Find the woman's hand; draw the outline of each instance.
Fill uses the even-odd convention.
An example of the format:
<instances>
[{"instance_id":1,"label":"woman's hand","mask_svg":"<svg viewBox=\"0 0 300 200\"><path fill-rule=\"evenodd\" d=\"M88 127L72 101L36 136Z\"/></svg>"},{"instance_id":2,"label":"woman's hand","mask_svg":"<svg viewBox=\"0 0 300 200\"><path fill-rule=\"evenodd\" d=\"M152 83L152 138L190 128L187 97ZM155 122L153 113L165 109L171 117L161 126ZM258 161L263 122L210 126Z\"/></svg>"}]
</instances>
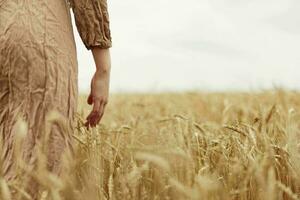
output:
<instances>
[{"instance_id":1,"label":"woman's hand","mask_svg":"<svg viewBox=\"0 0 300 200\"><path fill-rule=\"evenodd\" d=\"M89 105L93 105L93 108L89 115L87 116L85 126L89 129L90 126L95 127L100 121L104 113L105 107L108 101L109 94L110 72L111 65L110 54L109 49L102 49L97 47L93 47L92 50L93 55L96 66L96 71L91 81L91 91L88 97L87 102Z\"/></svg>"}]
</instances>

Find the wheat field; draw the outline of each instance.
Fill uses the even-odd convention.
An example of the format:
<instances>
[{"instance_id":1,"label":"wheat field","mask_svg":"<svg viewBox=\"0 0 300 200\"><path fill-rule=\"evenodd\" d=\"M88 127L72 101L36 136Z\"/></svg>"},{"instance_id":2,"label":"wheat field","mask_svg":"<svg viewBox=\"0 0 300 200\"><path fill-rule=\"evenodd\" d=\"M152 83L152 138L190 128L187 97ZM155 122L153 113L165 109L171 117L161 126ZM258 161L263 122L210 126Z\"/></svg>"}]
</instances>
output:
<instances>
[{"instance_id":1,"label":"wheat field","mask_svg":"<svg viewBox=\"0 0 300 200\"><path fill-rule=\"evenodd\" d=\"M76 157L73 168L66 168L65 174L59 178L47 173L41 166L36 175L44 190L38 199L100 200L156 200L163 199L176 200L187 199L222 200L277 200L300 199L300 161L299 157L300 117L300 93L291 91L277 90L246 93L238 92L214 93L196 92L149 94L111 94L104 118L99 126L88 131L83 125L84 119L92 108L86 104L86 96L82 95L79 100L76 130L74 137L76 144ZM12 199L10 188L17 190L18 199L31 199L24 188L23 182L8 184L1 179L1 198L7 200Z\"/></svg>"}]
</instances>

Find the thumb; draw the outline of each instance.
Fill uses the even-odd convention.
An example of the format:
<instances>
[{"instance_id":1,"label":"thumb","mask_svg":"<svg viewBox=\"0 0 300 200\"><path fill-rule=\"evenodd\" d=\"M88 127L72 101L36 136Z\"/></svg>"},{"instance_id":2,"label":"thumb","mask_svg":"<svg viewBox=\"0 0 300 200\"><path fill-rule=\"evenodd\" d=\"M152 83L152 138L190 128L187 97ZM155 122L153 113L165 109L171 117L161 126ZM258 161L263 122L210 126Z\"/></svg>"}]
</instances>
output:
<instances>
[{"instance_id":1,"label":"thumb","mask_svg":"<svg viewBox=\"0 0 300 200\"><path fill-rule=\"evenodd\" d=\"M90 106L91 105L95 102L93 102L93 97L92 92L93 88L94 76L91 81L90 88L91 91L88 97L87 102Z\"/></svg>"},{"instance_id":2,"label":"thumb","mask_svg":"<svg viewBox=\"0 0 300 200\"><path fill-rule=\"evenodd\" d=\"M91 93L90 94L88 97L87 102L90 106L91 105L93 104L93 97Z\"/></svg>"}]
</instances>

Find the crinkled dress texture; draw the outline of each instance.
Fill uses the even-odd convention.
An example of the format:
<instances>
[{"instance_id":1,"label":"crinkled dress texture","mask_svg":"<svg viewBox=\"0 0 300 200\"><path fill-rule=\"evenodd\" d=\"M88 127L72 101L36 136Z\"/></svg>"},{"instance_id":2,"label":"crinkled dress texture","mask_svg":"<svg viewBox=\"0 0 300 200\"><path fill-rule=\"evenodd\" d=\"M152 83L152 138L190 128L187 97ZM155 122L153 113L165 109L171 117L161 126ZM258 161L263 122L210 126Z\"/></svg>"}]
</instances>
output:
<instances>
[{"instance_id":1,"label":"crinkled dress texture","mask_svg":"<svg viewBox=\"0 0 300 200\"><path fill-rule=\"evenodd\" d=\"M62 116L67 128L63 128L58 124L50 125L48 168L58 174L59 172L60 157L66 147L72 148L72 135L75 123L74 116L76 112L78 91L77 81L78 77L76 48L71 21L71 10L74 14L77 29L85 46L89 49L94 46L102 48L108 48L112 47L106 0L0 0L0 132L2 136L2 173L7 180L13 179L15 175L13 156L15 133L13 127L20 116L28 123L28 132L23 144L24 159L29 163L34 161L34 150L39 139L44 132L46 125L46 115L51 111L57 111Z\"/></svg>"}]
</instances>

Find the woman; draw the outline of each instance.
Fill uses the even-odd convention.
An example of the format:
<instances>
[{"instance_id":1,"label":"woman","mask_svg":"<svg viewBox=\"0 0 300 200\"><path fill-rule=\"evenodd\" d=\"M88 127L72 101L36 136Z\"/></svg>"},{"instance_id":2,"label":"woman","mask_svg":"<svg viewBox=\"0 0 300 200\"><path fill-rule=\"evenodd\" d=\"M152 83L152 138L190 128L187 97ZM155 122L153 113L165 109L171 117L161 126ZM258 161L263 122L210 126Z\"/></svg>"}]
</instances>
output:
<instances>
[{"instance_id":1,"label":"woman","mask_svg":"<svg viewBox=\"0 0 300 200\"><path fill-rule=\"evenodd\" d=\"M77 29L86 48L92 52L96 67L96 71L91 82L91 92L87 101L93 108L85 123L86 127L94 127L100 122L108 98L110 69L110 54L109 49L112 45L107 6L106 0L72 0L68 2L64 0L0 0L0 132L2 136L2 174L7 181L13 181L17 176L15 164L13 159L15 139L14 125L20 117L26 121L28 126L27 134L22 144L23 158L28 164L34 164L37 156L35 152L47 126L47 115L54 110L62 116L60 123L54 123L49 127L48 152L48 161L47 166L50 171L59 175L61 167L61 156L66 149L72 148L72 133L74 129L74 116L76 111L78 91L77 80L78 74L76 49L71 21L70 7L73 11ZM36 187L31 185L31 189L35 191ZM65 127L60 124L64 123Z\"/></svg>"}]
</instances>

